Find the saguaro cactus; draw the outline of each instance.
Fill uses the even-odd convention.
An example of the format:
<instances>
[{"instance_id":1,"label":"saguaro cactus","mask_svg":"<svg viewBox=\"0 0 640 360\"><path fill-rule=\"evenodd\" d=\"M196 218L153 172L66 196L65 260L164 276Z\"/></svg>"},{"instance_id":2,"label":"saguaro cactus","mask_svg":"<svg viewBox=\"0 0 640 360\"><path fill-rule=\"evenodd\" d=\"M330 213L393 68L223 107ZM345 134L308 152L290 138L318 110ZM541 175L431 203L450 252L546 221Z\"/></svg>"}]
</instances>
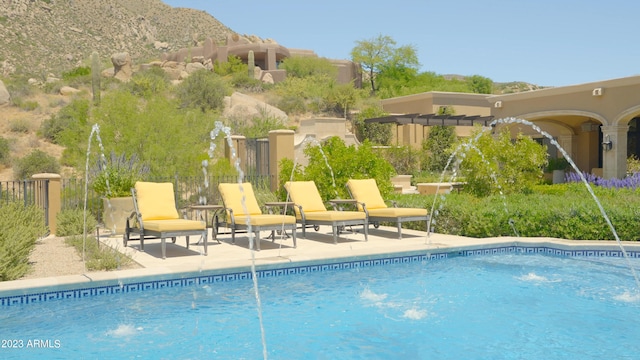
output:
<instances>
[{"instance_id":1,"label":"saguaro cactus","mask_svg":"<svg viewBox=\"0 0 640 360\"><path fill-rule=\"evenodd\" d=\"M255 72L254 74L255 64L254 53L251 49L248 54L248 74L249 78L255 78Z\"/></svg>"},{"instance_id":2,"label":"saguaro cactus","mask_svg":"<svg viewBox=\"0 0 640 360\"><path fill-rule=\"evenodd\" d=\"M100 70L101 72L100 65L99 56L97 52L93 52L91 57L92 63L91 61L92 67L91 65L92 75L92 84L93 100L95 105L99 105L100 101Z\"/></svg>"}]
</instances>

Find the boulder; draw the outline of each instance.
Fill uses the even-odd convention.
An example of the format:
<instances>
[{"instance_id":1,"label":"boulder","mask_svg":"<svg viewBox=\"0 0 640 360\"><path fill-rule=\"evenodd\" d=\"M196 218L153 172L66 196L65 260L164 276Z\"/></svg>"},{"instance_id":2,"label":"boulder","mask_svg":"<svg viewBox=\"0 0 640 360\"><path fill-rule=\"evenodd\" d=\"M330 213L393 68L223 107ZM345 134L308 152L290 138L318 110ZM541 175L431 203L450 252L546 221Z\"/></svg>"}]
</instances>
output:
<instances>
[{"instance_id":1,"label":"boulder","mask_svg":"<svg viewBox=\"0 0 640 360\"><path fill-rule=\"evenodd\" d=\"M188 74L190 74L199 70L205 69L205 67L202 63L196 62L192 63L190 63L186 64L186 68L185 69Z\"/></svg>"},{"instance_id":2,"label":"boulder","mask_svg":"<svg viewBox=\"0 0 640 360\"><path fill-rule=\"evenodd\" d=\"M66 96L73 95L81 91L77 89L69 86L64 86L59 89L60 95Z\"/></svg>"},{"instance_id":3,"label":"boulder","mask_svg":"<svg viewBox=\"0 0 640 360\"><path fill-rule=\"evenodd\" d=\"M223 115L228 118L238 118L246 120L250 120L256 117L268 116L279 119L284 123L288 123L288 116L284 111L252 97L235 91L231 96L224 99L225 107Z\"/></svg>"},{"instance_id":4,"label":"boulder","mask_svg":"<svg viewBox=\"0 0 640 360\"><path fill-rule=\"evenodd\" d=\"M111 60L114 66L114 77L124 82L128 82L131 78L133 71L131 58L129 54L125 52L120 53L116 53L111 56Z\"/></svg>"},{"instance_id":5,"label":"boulder","mask_svg":"<svg viewBox=\"0 0 640 360\"><path fill-rule=\"evenodd\" d=\"M270 73L265 73L261 80L264 83L270 84L274 84L274 80L272 74Z\"/></svg>"}]
</instances>

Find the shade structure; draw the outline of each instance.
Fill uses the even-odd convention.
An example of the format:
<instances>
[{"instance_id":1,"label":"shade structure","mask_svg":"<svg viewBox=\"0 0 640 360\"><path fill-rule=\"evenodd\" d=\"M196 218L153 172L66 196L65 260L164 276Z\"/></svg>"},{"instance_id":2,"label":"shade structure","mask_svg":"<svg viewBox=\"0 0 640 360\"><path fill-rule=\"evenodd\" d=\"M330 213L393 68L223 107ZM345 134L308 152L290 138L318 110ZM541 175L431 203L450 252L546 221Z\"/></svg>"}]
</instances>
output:
<instances>
[{"instance_id":1,"label":"shade structure","mask_svg":"<svg viewBox=\"0 0 640 360\"><path fill-rule=\"evenodd\" d=\"M400 114L374 118L365 119L365 123L392 123L398 125L418 124L425 126L433 126L437 125L448 126L475 126L477 123L485 127L490 125L494 118L493 116L467 115L448 115L426 114L413 113L411 114Z\"/></svg>"}]
</instances>

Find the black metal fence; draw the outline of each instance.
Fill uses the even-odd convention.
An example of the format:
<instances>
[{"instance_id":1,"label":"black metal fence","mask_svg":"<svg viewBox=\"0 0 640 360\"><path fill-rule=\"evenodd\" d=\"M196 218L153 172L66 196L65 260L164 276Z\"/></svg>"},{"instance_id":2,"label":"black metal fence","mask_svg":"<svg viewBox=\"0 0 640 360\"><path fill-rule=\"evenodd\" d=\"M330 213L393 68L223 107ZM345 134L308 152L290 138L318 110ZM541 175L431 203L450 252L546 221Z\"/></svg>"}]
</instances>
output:
<instances>
[{"instance_id":1,"label":"black metal fence","mask_svg":"<svg viewBox=\"0 0 640 360\"><path fill-rule=\"evenodd\" d=\"M269 174L269 140L265 138L248 138L246 141L246 173L258 176L264 176Z\"/></svg>"},{"instance_id":2,"label":"black metal fence","mask_svg":"<svg viewBox=\"0 0 640 360\"><path fill-rule=\"evenodd\" d=\"M44 210L45 223L48 227L49 196L48 192L49 186L49 180L44 179L42 180L30 180L8 181L0 181L0 206L13 202L20 202L24 204L24 206L31 206L36 205Z\"/></svg>"}]
</instances>

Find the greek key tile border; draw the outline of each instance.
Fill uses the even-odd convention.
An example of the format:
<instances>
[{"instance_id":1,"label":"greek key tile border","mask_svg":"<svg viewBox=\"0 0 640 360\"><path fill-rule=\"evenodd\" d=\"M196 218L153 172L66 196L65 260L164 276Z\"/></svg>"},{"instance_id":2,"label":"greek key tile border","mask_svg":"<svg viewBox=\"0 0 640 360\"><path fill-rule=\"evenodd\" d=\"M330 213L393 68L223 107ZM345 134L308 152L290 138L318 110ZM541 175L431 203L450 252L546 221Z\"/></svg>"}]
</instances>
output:
<instances>
[{"instance_id":1,"label":"greek key tile border","mask_svg":"<svg viewBox=\"0 0 640 360\"><path fill-rule=\"evenodd\" d=\"M390 257L371 259L360 259L334 263L305 265L282 268L256 270L257 278L266 278L290 275L349 269L365 268L377 266L428 261L429 260L440 260L458 256L470 256L504 254L541 254L555 256L576 257L623 257L622 250L567 250L545 247L506 246L502 247L464 250L459 251ZM132 283L67 290L0 297L0 306L12 306L69 299L76 299L96 296L138 292L166 288L193 286L243 280L250 280L252 276L250 271L232 273L196 276L177 279L144 281ZM630 258L640 258L640 251L626 252Z\"/></svg>"}]
</instances>

